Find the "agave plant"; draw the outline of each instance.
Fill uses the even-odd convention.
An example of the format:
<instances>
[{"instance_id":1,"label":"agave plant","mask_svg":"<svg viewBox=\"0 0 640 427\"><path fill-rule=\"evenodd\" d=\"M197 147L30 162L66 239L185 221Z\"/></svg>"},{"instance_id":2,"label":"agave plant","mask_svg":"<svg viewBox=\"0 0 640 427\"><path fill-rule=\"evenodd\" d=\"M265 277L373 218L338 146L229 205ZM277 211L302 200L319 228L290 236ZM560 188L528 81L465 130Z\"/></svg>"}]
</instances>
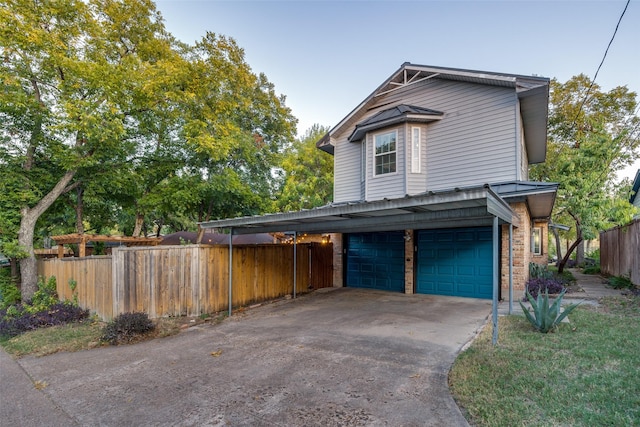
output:
<instances>
[{"instance_id":1,"label":"agave plant","mask_svg":"<svg viewBox=\"0 0 640 427\"><path fill-rule=\"evenodd\" d=\"M560 293L551 306L549 304L548 289L543 296L540 292L535 300L528 290L526 294L528 300L531 304L533 310L533 314L520 302L523 312L530 323L540 332L547 333L554 328L572 311L580 304L572 304L565 307L563 312L561 309L562 299L566 291L565 289Z\"/></svg>"}]
</instances>

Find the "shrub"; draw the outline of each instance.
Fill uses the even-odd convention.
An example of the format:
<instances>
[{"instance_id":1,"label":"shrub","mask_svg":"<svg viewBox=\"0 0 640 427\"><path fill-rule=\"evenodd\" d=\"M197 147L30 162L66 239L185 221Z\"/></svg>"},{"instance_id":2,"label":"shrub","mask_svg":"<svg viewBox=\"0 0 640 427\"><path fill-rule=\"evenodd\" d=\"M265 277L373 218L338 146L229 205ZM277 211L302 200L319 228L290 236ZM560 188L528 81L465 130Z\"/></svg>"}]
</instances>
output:
<instances>
[{"instance_id":1,"label":"shrub","mask_svg":"<svg viewBox=\"0 0 640 427\"><path fill-rule=\"evenodd\" d=\"M592 259L598 264L600 263L600 250L599 248L589 252L586 256L586 257Z\"/></svg>"},{"instance_id":2,"label":"shrub","mask_svg":"<svg viewBox=\"0 0 640 427\"><path fill-rule=\"evenodd\" d=\"M565 287L562 282L562 281L555 277L553 278L534 278L527 281L526 286L526 292L535 298L541 293L545 292L547 293L556 294L566 291Z\"/></svg>"},{"instance_id":3,"label":"shrub","mask_svg":"<svg viewBox=\"0 0 640 427\"><path fill-rule=\"evenodd\" d=\"M30 300L25 305L26 311L30 313L36 313L44 311L58 303L57 285L55 275L46 280L42 276L38 280L37 286L38 288Z\"/></svg>"},{"instance_id":4,"label":"shrub","mask_svg":"<svg viewBox=\"0 0 640 427\"><path fill-rule=\"evenodd\" d=\"M149 319L147 314L142 312L135 312L133 313L124 313L119 315L111 321L104 327L101 339L113 345L129 342L134 338L152 331L155 327L154 323Z\"/></svg>"},{"instance_id":5,"label":"shrub","mask_svg":"<svg viewBox=\"0 0 640 427\"><path fill-rule=\"evenodd\" d=\"M630 289L634 287L634 286L629 277L619 276L613 276L608 279L608 281L609 285L615 289Z\"/></svg>"},{"instance_id":6,"label":"shrub","mask_svg":"<svg viewBox=\"0 0 640 427\"><path fill-rule=\"evenodd\" d=\"M12 305L17 304L20 300L21 297L20 292L16 285L12 282L9 269L2 268L0 271L0 309L5 309Z\"/></svg>"},{"instance_id":7,"label":"shrub","mask_svg":"<svg viewBox=\"0 0 640 427\"><path fill-rule=\"evenodd\" d=\"M69 302L57 302L43 310L35 312L31 312L26 309L29 307L18 304L12 306L4 310L0 310L0 337L9 338L20 334L27 331L49 326L59 325L82 320L89 316L89 311L81 308Z\"/></svg>"},{"instance_id":8,"label":"shrub","mask_svg":"<svg viewBox=\"0 0 640 427\"><path fill-rule=\"evenodd\" d=\"M529 270L530 278L550 278L554 275L552 272L548 270L547 266L541 265L536 263L530 262L529 265Z\"/></svg>"},{"instance_id":9,"label":"shrub","mask_svg":"<svg viewBox=\"0 0 640 427\"><path fill-rule=\"evenodd\" d=\"M542 333L547 333L554 328L572 311L580 304L572 304L568 306L561 313L561 305L562 299L566 291L563 290L558 296L552 305L549 307L549 294L545 291L544 297L540 292L535 300L530 293L527 292L527 298L531 305L533 310L533 315L520 301L520 305L528 321L533 325L535 329Z\"/></svg>"},{"instance_id":10,"label":"shrub","mask_svg":"<svg viewBox=\"0 0 640 427\"><path fill-rule=\"evenodd\" d=\"M583 271L584 274L588 274L593 275L602 273L599 265L595 265L593 266L589 266L584 268Z\"/></svg>"}]
</instances>

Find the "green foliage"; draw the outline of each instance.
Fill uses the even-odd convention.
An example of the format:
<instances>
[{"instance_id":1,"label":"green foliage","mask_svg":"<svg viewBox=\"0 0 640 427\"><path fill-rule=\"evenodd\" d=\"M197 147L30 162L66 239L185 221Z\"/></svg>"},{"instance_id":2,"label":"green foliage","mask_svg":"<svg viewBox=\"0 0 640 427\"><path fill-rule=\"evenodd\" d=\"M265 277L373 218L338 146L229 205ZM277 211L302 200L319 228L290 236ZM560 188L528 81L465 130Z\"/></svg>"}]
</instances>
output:
<instances>
[{"instance_id":1,"label":"green foliage","mask_svg":"<svg viewBox=\"0 0 640 427\"><path fill-rule=\"evenodd\" d=\"M564 224L571 223L575 225L566 236L575 240L559 264L561 272L580 241L597 237L598 231L630 221L634 210L628 202L628 184L616 185L616 172L631 164L640 154L639 121L636 112L637 104L636 94L625 87L617 87L607 92L602 91L598 85L593 83L584 75L578 75L563 84L553 79L551 86L547 159L545 163L532 166L530 173L531 179L543 181L556 182L560 184L552 217L554 222ZM589 95L583 103L588 90Z\"/></svg>"},{"instance_id":2,"label":"green foliage","mask_svg":"<svg viewBox=\"0 0 640 427\"><path fill-rule=\"evenodd\" d=\"M599 248L592 251L585 255L589 258L591 258L595 260L596 264L599 264L600 262L600 250Z\"/></svg>"},{"instance_id":3,"label":"green foliage","mask_svg":"<svg viewBox=\"0 0 640 427\"><path fill-rule=\"evenodd\" d=\"M24 296L31 297L37 282L31 251L36 240L50 233L66 233L85 226L95 230L118 228L136 234L169 228L180 229L195 228L197 221L241 214L260 213L270 208L280 183L271 174L279 164L281 152L294 138L296 121L282 96L278 96L265 75L254 73L245 60L243 49L231 38L209 33L192 46L178 41L168 33L154 4L148 0L31 2L23 0L6 0L0 4L0 74L2 82L0 93L0 194L0 251L13 258L29 258L21 264Z\"/></svg>"},{"instance_id":4,"label":"green foliage","mask_svg":"<svg viewBox=\"0 0 640 427\"><path fill-rule=\"evenodd\" d=\"M140 336L154 330L155 324L149 319L147 314L142 312L137 312L133 313L124 313L117 316L104 327L101 339L113 345L121 344L130 342Z\"/></svg>"},{"instance_id":5,"label":"green foliage","mask_svg":"<svg viewBox=\"0 0 640 427\"><path fill-rule=\"evenodd\" d=\"M27 304L24 305L26 312L33 314L41 311L45 311L58 302L57 285L55 275L47 279L40 277L38 281L37 290Z\"/></svg>"},{"instance_id":6,"label":"green foliage","mask_svg":"<svg viewBox=\"0 0 640 427\"><path fill-rule=\"evenodd\" d=\"M75 279L71 278L68 280L68 284L72 292L72 301L74 305L78 305L79 303L77 289L77 282Z\"/></svg>"},{"instance_id":7,"label":"green foliage","mask_svg":"<svg viewBox=\"0 0 640 427\"><path fill-rule=\"evenodd\" d=\"M302 139L296 140L285 152L282 165L285 175L285 182L276 201L276 209L282 211L295 211L303 209L309 209L330 203L333 197L333 156L317 148L315 143L328 132L328 128L316 124L306 132Z\"/></svg>"},{"instance_id":8,"label":"green foliage","mask_svg":"<svg viewBox=\"0 0 640 427\"><path fill-rule=\"evenodd\" d=\"M588 266L583 269L583 273L586 274L592 275L596 275L601 273L601 269L599 265L595 265L591 266Z\"/></svg>"},{"instance_id":9,"label":"green foliage","mask_svg":"<svg viewBox=\"0 0 640 427\"><path fill-rule=\"evenodd\" d=\"M20 302L20 292L16 285L13 282L10 276L10 270L7 268L0 268L0 310L5 309Z\"/></svg>"},{"instance_id":10,"label":"green foliage","mask_svg":"<svg viewBox=\"0 0 640 427\"><path fill-rule=\"evenodd\" d=\"M549 270L547 266L531 262L529 264L529 273L531 279L537 278L541 278L548 279L554 276L553 272Z\"/></svg>"},{"instance_id":11,"label":"green foliage","mask_svg":"<svg viewBox=\"0 0 640 427\"><path fill-rule=\"evenodd\" d=\"M549 298L548 291L545 290L544 297L540 292L535 300L528 291L526 295L532 307L533 315L520 301L520 305L527 319L535 329L542 333L547 333L553 329L572 311L580 304L573 304L566 306L561 313L561 307L562 299L566 290L560 293L551 306L549 304Z\"/></svg>"},{"instance_id":12,"label":"green foliage","mask_svg":"<svg viewBox=\"0 0 640 427\"><path fill-rule=\"evenodd\" d=\"M615 289L630 289L634 288L634 286L629 277L621 276L613 276L608 279L608 284Z\"/></svg>"}]
</instances>

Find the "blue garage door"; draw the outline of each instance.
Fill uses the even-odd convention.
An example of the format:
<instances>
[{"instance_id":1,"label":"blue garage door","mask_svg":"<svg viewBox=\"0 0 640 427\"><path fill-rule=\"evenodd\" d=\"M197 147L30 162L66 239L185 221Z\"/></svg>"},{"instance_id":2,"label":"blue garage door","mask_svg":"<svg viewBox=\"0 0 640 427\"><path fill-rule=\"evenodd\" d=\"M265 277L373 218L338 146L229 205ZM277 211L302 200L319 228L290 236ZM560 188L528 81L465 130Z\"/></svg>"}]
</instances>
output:
<instances>
[{"instance_id":1,"label":"blue garage door","mask_svg":"<svg viewBox=\"0 0 640 427\"><path fill-rule=\"evenodd\" d=\"M492 264L492 227L429 230L422 230L418 232L417 243L417 257L416 292L420 293L481 298L492 298L492 285L493 281Z\"/></svg>"},{"instance_id":2,"label":"blue garage door","mask_svg":"<svg viewBox=\"0 0 640 427\"><path fill-rule=\"evenodd\" d=\"M404 246L403 231L398 232L368 233L348 234L347 239L347 269L346 282L348 287L368 288L392 291L404 292Z\"/></svg>"}]
</instances>

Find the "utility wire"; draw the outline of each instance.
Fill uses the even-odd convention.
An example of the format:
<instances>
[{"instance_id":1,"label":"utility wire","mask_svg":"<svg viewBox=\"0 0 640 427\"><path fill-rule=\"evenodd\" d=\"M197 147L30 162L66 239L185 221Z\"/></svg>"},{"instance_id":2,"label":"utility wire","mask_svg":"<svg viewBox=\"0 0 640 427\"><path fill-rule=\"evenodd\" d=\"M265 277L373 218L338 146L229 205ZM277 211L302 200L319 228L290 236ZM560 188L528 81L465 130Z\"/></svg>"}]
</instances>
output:
<instances>
[{"instance_id":1,"label":"utility wire","mask_svg":"<svg viewBox=\"0 0 640 427\"><path fill-rule=\"evenodd\" d=\"M627 2L623 11L619 18L613 34L608 44L602 59L591 82L589 87L586 92L578 111L572 123L572 127L575 127L576 122L587 100L590 91L595 83L599 72L605 60L609 50L614 40L618 30L620 24L622 19L626 12L631 0L627 0Z\"/></svg>"}]
</instances>

